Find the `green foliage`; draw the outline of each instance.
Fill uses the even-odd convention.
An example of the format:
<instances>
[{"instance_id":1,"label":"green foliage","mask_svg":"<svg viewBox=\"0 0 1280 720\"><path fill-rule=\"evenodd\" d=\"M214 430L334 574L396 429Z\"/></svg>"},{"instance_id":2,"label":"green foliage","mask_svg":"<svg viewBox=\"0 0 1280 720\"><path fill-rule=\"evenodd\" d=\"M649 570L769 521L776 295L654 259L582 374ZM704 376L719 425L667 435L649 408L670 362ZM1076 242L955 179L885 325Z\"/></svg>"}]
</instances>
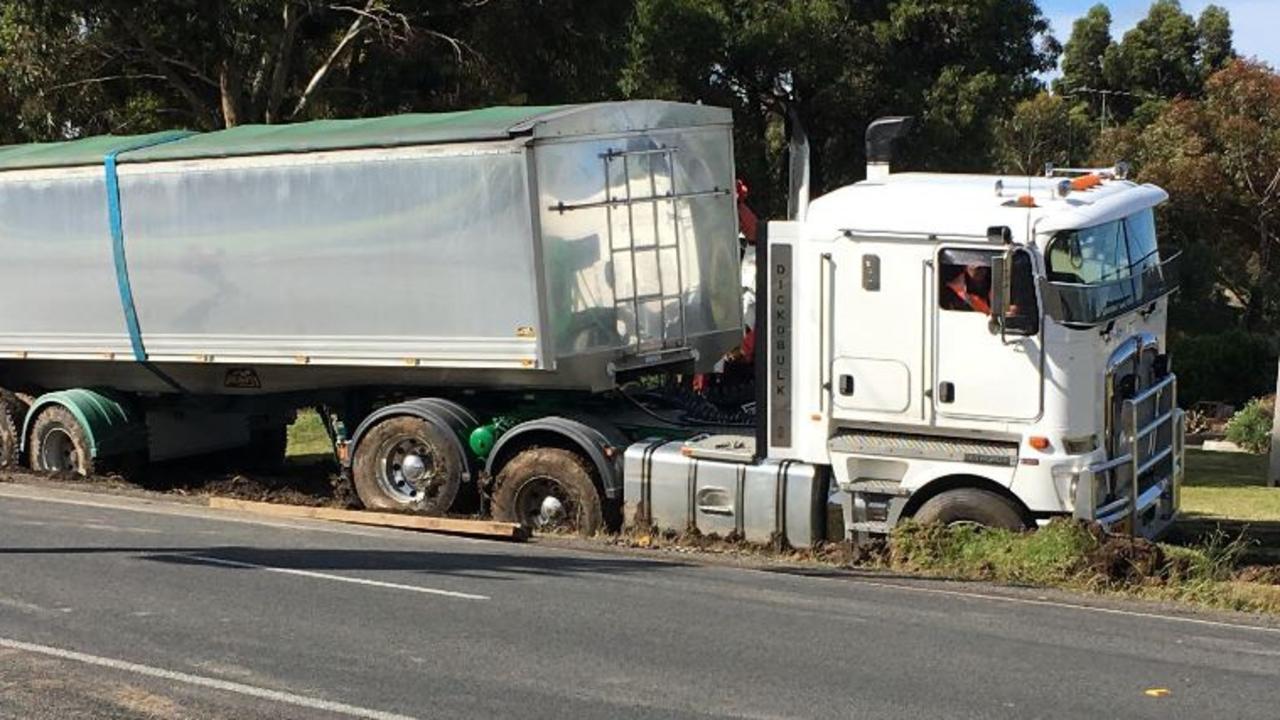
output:
<instances>
[{"instance_id":1,"label":"green foliage","mask_svg":"<svg viewBox=\"0 0 1280 720\"><path fill-rule=\"evenodd\" d=\"M1185 407L1201 400L1227 402L1238 406L1249 399L1274 389L1277 355L1268 336L1237 330L1223 332L1199 334L1177 334L1170 344L1170 351L1178 378L1179 402Z\"/></svg>"},{"instance_id":2,"label":"green foliage","mask_svg":"<svg viewBox=\"0 0 1280 720\"><path fill-rule=\"evenodd\" d=\"M1070 37L1064 47L1061 67L1062 75L1054 86L1059 92L1070 93L1083 88L1101 89L1109 86L1104 71L1104 56L1114 43L1110 32L1112 17L1109 8L1100 3L1093 6L1085 15L1074 22Z\"/></svg>"},{"instance_id":3,"label":"green foliage","mask_svg":"<svg viewBox=\"0 0 1280 720\"><path fill-rule=\"evenodd\" d=\"M306 0L161 0L145 3L102 2L98 0L0 0L0 85L22 101L0 103L16 127L15 139L42 140L112 132L142 132L157 127L217 128L251 122L279 123L323 117L361 116L495 104L599 100L615 93L631 3L587 0L493 0L489 2L443 2L439 0L364 0L358 3L317 3Z\"/></svg>"},{"instance_id":4,"label":"green foliage","mask_svg":"<svg viewBox=\"0 0 1280 720\"><path fill-rule=\"evenodd\" d=\"M1062 96L1045 92L1017 103L1011 117L998 122L995 133L996 169L1001 172L1024 175L1039 175L1047 162L1058 166L1077 167L1085 163L1091 152L1093 126L1084 103L1072 103Z\"/></svg>"},{"instance_id":5,"label":"green foliage","mask_svg":"<svg viewBox=\"0 0 1280 720\"><path fill-rule=\"evenodd\" d=\"M953 3L907 0L778 2L730 0L637 0L622 88L625 95L695 100L734 108L739 169L746 176L759 210L776 217L785 206L785 159L778 129L792 111L804 122L813 150L814 189L821 191L859 179L864 168L862 129L874 118L888 114L912 114L921 119L918 135L904 145L906 164L921 167L982 170L989 166L994 123L1006 108L1038 91L1037 74L1052 67L1059 48L1047 35L1048 23L1032 0L971 0Z\"/></svg>"},{"instance_id":6,"label":"green foliage","mask_svg":"<svg viewBox=\"0 0 1280 720\"><path fill-rule=\"evenodd\" d=\"M1205 80L1235 57L1229 14L1220 6L1208 5L1197 19L1184 12L1179 0L1155 0L1144 17L1117 42L1111 36L1111 13L1105 5L1096 5L1074 23L1071 35L1063 50L1062 75L1055 83L1055 91L1087 100L1092 118L1101 118L1106 125L1115 120L1131 122L1140 114L1152 117L1152 111L1143 109L1146 104L1158 104L1180 97L1193 98L1203 95Z\"/></svg>"},{"instance_id":7,"label":"green foliage","mask_svg":"<svg viewBox=\"0 0 1280 720\"><path fill-rule=\"evenodd\" d=\"M1225 67L1236 55L1234 49L1229 15L1225 9L1217 5L1209 5L1203 10L1197 23L1197 31L1201 66L1206 73L1212 73Z\"/></svg>"},{"instance_id":8,"label":"green foliage","mask_svg":"<svg viewBox=\"0 0 1280 720\"><path fill-rule=\"evenodd\" d=\"M1207 80L1202 100L1182 99L1156 105L1152 120L1141 125L1136 120L1127 127L1102 135L1097 145L1113 156L1133 160L1140 180L1155 183L1169 191L1172 201L1160 212L1166 240L1200 262L1187 263L1190 298L1184 298L1205 307L1228 305L1240 308L1240 324L1253 332L1274 329L1280 322L1280 286L1274 281L1278 257L1273 250L1280 238L1274 218L1280 209L1280 85L1280 76L1263 64L1236 59Z\"/></svg>"},{"instance_id":9,"label":"green foliage","mask_svg":"<svg viewBox=\"0 0 1280 720\"><path fill-rule=\"evenodd\" d=\"M1251 452L1260 454L1266 452L1269 447L1276 399L1272 396L1268 398L1254 398L1231 418L1226 427L1226 436L1228 440Z\"/></svg>"},{"instance_id":10,"label":"green foliage","mask_svg":"<svg viewBox=\"0 0 1280 720\"><path fill-rule=\"evenodd\" d=\"M1198 94L1203 78L1199 64L1199 40L1195 20L1183 11L1178 0L1155 0L1146 17L1123 36L1116 59L1119 66L1111 73L1121 86L1131 92L1146 93L1168 98Z\"/></svg>"}]
</instances>

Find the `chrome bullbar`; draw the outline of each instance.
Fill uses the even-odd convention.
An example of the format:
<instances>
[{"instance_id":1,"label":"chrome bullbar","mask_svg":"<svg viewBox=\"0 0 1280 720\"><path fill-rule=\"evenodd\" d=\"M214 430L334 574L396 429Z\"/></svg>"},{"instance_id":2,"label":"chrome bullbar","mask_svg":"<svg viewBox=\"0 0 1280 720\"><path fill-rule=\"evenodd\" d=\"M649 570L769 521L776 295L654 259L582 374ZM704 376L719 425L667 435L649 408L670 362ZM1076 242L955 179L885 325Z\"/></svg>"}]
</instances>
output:
<instances>
[{"instance_id":1,"label":"chrome bullbar","mask_svg":"<svg viewBox=\"0 0 1280 720\"><path fill-rule=\"evenodd\" d=\"M1089 478L1081 478L1078 486L1077 515L1095 520L1109 529L1127 526L1130 534L1157 537L1171 524L1177 513L1184 470L1184 417L1176 402L1176 376L1170 374L1159 382L1124 400L1120 419L1123 441L1116 457L1087 467Z\"/></svg>"}]
</instances>

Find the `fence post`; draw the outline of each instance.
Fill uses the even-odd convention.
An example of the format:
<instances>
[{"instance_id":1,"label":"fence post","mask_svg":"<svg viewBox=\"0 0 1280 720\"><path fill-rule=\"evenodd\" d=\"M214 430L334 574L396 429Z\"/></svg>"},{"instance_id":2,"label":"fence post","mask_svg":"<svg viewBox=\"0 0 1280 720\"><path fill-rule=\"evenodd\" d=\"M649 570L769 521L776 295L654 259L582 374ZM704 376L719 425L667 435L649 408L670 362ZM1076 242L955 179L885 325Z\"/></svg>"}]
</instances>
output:
<instances>
[{"instance_id":1,"label":"fence post","mask_svg":"<svg viewBox=\"0 0 1280 720\"><path fill-rule=\"evenodd\" d=\"M1267 484L1271 487L1280 487L1280 412L1276 412L1273 418L1273 426L1271 431L1270 458ZM1277 377L1277 392L1280 396L1280 366L1278 366Z\"/></svg>"}]
</instances>

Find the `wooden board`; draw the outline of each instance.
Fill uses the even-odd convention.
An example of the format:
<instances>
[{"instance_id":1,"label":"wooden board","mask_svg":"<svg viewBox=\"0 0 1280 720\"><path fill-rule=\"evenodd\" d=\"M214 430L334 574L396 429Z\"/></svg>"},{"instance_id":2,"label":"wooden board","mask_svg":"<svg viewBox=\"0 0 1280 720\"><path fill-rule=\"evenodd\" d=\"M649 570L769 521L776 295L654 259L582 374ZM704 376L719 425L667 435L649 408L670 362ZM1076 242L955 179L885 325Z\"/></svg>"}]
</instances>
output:
<instances>
[{"instance_id":1,"label":"wooden board","mask_svg":"<svg viewBox=\"0 0 1280 720\"><path fill-rule=\"evenodd\" d=\"M212 497L207 501L210 508L238 510L275 517L302 519L312 519L423 531L487 537L522 541L528 538L528 530L517 524L492 521L424 516L403 514L294 505L248 501L228 498Z\"/></svg>"}]
</instances>

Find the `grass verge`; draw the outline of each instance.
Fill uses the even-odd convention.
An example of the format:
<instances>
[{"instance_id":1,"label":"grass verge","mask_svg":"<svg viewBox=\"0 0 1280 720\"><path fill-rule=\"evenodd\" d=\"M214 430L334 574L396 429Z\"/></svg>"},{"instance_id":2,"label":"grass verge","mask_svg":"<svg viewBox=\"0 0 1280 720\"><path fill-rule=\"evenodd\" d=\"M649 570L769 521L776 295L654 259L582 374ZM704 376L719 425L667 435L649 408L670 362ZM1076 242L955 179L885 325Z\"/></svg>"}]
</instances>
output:
<instances>
[{"instance_id":1,"label":"grass verge","mask_svg":"<svg viewBox=\"0 0 1280 720\"><path fill-rule=\"evenodd\" d=\"M1247 612L1280 613L1280 568L1239 567L1248 543L1219 532L1195 547L1173 546L1106 534L1098 526L1071 520L1058 520L1034 533L923 525L908 522L892 531L884 563L895 570L950 578L1126 594L1152 599L1180 601L1214 608Z\"/></svg>"}]
</instances>

